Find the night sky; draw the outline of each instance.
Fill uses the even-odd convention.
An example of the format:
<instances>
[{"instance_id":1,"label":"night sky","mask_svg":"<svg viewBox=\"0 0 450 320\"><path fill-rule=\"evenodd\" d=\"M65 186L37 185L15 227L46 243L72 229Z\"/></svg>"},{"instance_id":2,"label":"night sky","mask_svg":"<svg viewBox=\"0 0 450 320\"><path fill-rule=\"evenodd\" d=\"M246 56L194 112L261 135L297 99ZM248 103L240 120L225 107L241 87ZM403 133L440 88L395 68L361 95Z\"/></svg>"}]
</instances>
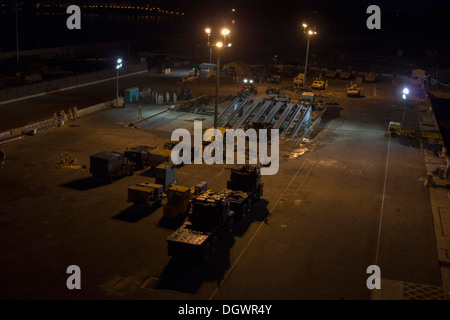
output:
<instances>
[{"instance_id":1,"label":"night sky","mask_svg":"<svg viewBox=\"0 0 450 320\"><path fill-rule=\"evenodd\" d=\"M67 31L64 24L68 16L61 8L57 15L36 15L35 11L23 10L19 17L20 43L22 49L119 41L136 42L136 49L161 50L192 54L204 49L206 38L203 30L207 25L217 31L224 26L231 26L233 49L230 55L247 57L257 54L267 54L278 53L285 56L297 51L304 51L306 40L301 28L302 21L316 26L319 34L312 43L312 51L319 53L382 55L395 55L398 50L403 50L406 55L422 57L428 49L438 51L438 56L444 64L450 48L447 20L450 15L449 2L444 0L413 0L408 2L351 0L335 1L328 0L312 1L265 0L243 1L180 0L178 1L124 1L119 3L150 4L185 12L184 19L167 19L159 20L126 18L137 14L117 11L123 17L92 16L93 11L82 10L82 30ZM15 14L8 10L0 14L0 41L1 51L15 51ZM367 30L366 21L369 16L365 11L370 4L377 4L381 10L381 30ZM95 3L95 1L73 1L69 4ZM109 1L98 1L98 3L112 3ZM236 12L232 13L230 8L235 8ZM103 13L100 8L96 13ZM235 20L235 24L231 24L231 20Z\"/></svg>"}]
</instances>

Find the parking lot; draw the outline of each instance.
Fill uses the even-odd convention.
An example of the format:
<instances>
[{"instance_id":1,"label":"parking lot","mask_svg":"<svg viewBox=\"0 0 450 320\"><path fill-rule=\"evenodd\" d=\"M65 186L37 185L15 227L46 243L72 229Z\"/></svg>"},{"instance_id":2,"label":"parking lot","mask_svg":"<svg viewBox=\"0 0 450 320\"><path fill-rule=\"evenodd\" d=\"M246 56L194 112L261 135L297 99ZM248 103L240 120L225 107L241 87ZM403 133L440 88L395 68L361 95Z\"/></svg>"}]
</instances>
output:
<instances>
[{"instance_id":1,"label":"parking lot","mask_svg":"<svg viewBox=\"0 0 450 320\"><path fill-rule=\"evenodd\" d=\"M389 120L404 120L405 128L417 128L417 115L414 109L397 104L396 92L389 80L362 84L363 98L346 98L347 81L330 78L328 87L317 99L328 109L309 135L310 141L304 154L295 141L282 141L280 148L280 170L275 176L262 176L265 183L264 196L249 217L235 224L233 234L220 243L220 250L208 264L186 264L168 257L166 239L174 230L160 226L162 208L152 211L134 210L126 201L127 187L142 181L154 181L144 170L108 185L95 184L89 174L89 155L105 150L120 151L135 145L163 146L175 128L192 128L194 119L201 117L205 127L212 126L212 115L186 112L167 112L140 123L134 128L127 125L137 119L137 103L122 109L105 109L34 137L29 136L3 146L8 156L5 168L0 170L1 240L4 249L0 262L1 298L52 299L344 299L371 299L371 291L366 288L367 266L379 264L384 279L440 286L440 277L428 191L422 184L426 173L422 156L409 138L389 139L384 136ZM204 165L186 165L175 170L178 183L189 186L206 180L209 189L220 191L225 188L231 165ZM66 267L78 264L82 273L82 290L73 291L66 289ZM78 162L80 169L59 168L59 155L67 150ZM144 118L162 111L168 107L142 103ZM214 83L188 85L194 93L206 92L213 95ZM233 95L241 86L224 83L220 96ZM275 85L259 84L257 98L264 99L266 87ZM295 102L300 95L285 91ZM286 79L278 86L287 86L291 81Z\"/></svg>"}]
</instances>

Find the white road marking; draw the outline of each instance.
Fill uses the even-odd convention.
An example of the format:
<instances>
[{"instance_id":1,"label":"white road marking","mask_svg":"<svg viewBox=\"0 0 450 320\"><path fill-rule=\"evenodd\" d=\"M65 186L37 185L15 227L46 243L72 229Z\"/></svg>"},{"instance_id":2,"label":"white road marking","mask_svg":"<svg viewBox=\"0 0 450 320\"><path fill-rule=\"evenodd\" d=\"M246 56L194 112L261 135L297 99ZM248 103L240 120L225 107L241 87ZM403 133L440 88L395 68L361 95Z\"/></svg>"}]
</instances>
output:
<instances>
[{"instance_id":1,"label":"white road marking","mask_svg":"<svg viewBox=\"0 0 450 320\"><path fill-rule=\"evenodd\" d=\"M254 239L260 230L261 228L265 223L265 221L261 221L260 225L244 248L233 264L228 270L224 277L221 281L217 286L211 295L208 300L212 300L218 291L220 287L220 284L224 282L228 277L231 273L234 268L237 264L242 256ZM285 188L280 194L279 198L278 199L274 205L268 212L272 212L282 198L285 192L289 187L300 171L304 166L304 165L308 162L304 161L290 181Z\"/></svg>"},{"instance_id":2,"label":"white road marking","mask_svg":"<svg viewBox=\"0 0 450 320\"><path fill-rule=\"evenodd\" d=\"M377 241L376 253L375 258L375 263L373 264L377 265L379 252L379 248L381 235L381 231L382 221L384 210L385 197L387 181L387 177L389 161L390 151L391 138L389 134L388 139L388 145L387 152L385 169L384 182L382 198L380 214L380 219L378 232ZM392 119L393 112L393 108L392 106L391 119Z\"/></svg>"}]
</instances>

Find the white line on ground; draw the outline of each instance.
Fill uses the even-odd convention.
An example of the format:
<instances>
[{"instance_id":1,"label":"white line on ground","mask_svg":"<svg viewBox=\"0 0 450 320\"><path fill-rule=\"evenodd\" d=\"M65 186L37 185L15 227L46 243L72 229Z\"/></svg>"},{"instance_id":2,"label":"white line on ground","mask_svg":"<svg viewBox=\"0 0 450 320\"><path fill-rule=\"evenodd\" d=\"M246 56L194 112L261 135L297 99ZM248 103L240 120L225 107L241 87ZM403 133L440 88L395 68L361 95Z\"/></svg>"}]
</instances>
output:
<instances>
[{"instance_id":1,"label":"white line on ground","mask_svg":"<svg viewBox=\"0 0 450 320\"><path fill-rule=\"evenodd\" d=\"M385 169L384 182L382 198L380 214L380 219L378 232L377 239L377 245L376 249L375 262L374 264L377 265L379 252L379 248L381 235L382 220L384 211L385 195L386 191L387 179L388 167L389 163L390 149L391 138L389 134L388 139L388 145L387 152ZM391 119L392 119L393 112L393 108L392 106Z\"/></svg>"},{"instance_id":2,"label":"white line on ground","mask_svg":"<svg viewBox=\"0 0 450 320\"><path fill-rule=\"evenodd\" d=\"M220 284L224 283L224 282L228 277L241 258L260 230L265 223L265 221L261 221L257 229L251 238L242 251L233 264L228 270L219 284L218 284L208 300L212 300L218 291L220 287ZM304 161L295 174L286 186L284 190L280 193L280 195L278 199L273 206L269 211L269 212L273 212L273 211L283 196L286 191L290 186L300 171L304 166L308 162ZM307 173L307 177L308 177L313 167L312 165L311 167ZM326 128L320 133L324 133L331 125L332 121L327 128Z\"/></svg>"}]
</instances>

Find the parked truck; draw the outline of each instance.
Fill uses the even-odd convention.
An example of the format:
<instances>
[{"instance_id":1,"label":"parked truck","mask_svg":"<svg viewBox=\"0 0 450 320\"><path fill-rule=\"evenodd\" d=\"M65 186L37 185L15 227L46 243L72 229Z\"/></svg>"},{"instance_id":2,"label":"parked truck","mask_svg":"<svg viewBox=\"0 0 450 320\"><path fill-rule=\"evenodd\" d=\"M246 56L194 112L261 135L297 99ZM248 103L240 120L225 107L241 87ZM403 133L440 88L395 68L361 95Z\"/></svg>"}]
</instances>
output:
<instances>
[{"instance_id":1,"label":"parked truck","mask_svg":"<svg viewBox=\"0 0 450 320\"><path fill-rule=\"evenodd\" d=\"M238 165L238 166L231 168L230 179L227 183L227 190L222 193L229 199L231 210L234 211L236 218L241 218L250 212L251 204L258 201L262 198L264 183L261 179L260 169L258 166L250 165Z\"/></svg>"},{"instance_id":2,"label":"parked truck","mask_svg":"<svg viewBox=\"0 0 450 320\"><path fill-rule=\"evenodd\" d=\"M192 199L197 196L201 195L207 191L207 183L203 181L192 187L182 186L178 185L174 185L168 188L167 193L167 202L164 206L163 212L163 216L169 218L177 220L177 219L185 217L190 212Z\"/></svg>"},{"instance_id":3,"label":"parked truck","mask_svg":"<svg viewBox=\"0 0 450 320\"><path fill-rule=\"evenodd\" d=\"M117 152L112 152L104 151L90 156L90 172L94 179L101 181L105 183L111 183L116 180L126 175L133 175L136 168L136 163L132 161L126 157L122 154Z\"/></svg>"},{"instance_id":4,"label":"parked truck","mask_svg":"<svg viewBox=\"0 0 450 320\"><path fill-rule=\"evenodd\" d=\"M144 145L139 145L128 149L127 147L127 149L124 153L125 157L126 157L130 160L136 163L136 169L139 170L146 169L144 168L150 167L151 163L151 152L157 147L142 146Z\"/></svg>"},{"instance_id":5,"label":"parked truck","mask_svg":"<svg viewBox=\"0 0 450 320\"><path fill-rule=\"evenodd\" d=\"M192 211L187 222L166 239L168 243L168 254L173 257L199 259L206 261L215 253L219 241L229 233L233 223L233 215L228 198L223 194L211 192L207 192L192 199Z\"/></svg>"},{"instance_id":6,"label":"parked truck","mask_svg":"<svg viewBox=\"0 0 450 320\"><path fill-rule=\"evenodd\" d=\"M128 197L127 202L133 202L137 206L142 206L150 208L154 208L161 205L164 190L163 185L147 182L141 182L141 183L128 187Z\"/></svg>"}]
</instances>

